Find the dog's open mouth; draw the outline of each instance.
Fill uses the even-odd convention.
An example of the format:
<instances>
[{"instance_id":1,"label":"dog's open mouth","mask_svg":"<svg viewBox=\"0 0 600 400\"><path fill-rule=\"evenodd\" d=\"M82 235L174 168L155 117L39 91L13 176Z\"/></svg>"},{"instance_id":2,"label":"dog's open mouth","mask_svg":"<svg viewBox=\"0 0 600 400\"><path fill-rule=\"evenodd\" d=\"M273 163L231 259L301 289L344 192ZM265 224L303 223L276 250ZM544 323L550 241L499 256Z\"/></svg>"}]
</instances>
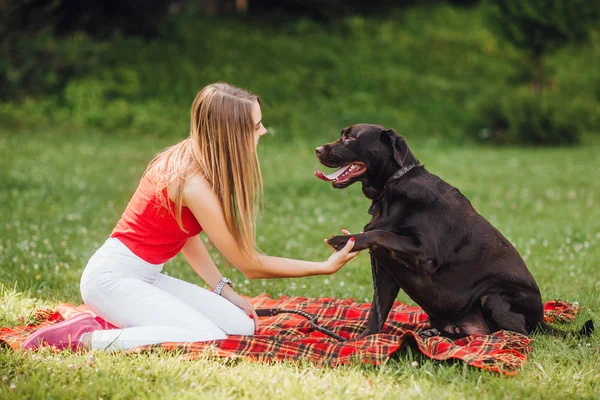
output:
<instances>
[{"instance_id":1,"label":"dog's open mouth","mask_svg":"<svg viewBox=\"0 0 600 400\"><path fill-rule=\"evenodd\" d=\"M324 181L331 182L334 187L347 183L357 177L363 174L367 169L365 164L361 162L354 162L340 167L332 173L327 175L320 171L315 171L315 176Z\"/></svg>"}]
</instances>

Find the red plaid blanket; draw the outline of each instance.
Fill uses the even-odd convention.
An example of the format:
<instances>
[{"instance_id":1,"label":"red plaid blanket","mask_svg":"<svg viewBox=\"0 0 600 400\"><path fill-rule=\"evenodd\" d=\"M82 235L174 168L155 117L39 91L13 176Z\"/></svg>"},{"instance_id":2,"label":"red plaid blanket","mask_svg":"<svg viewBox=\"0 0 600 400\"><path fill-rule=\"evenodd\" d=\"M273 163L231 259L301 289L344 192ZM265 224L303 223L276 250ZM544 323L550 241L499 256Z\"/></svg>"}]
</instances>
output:
<instances>
[{"instance_id":1,"label":"red plaid blanket","mask_svg":"<svg viewBox=\"0 0 600 400\"><path fill-rule=\"evenodd\" d=\"M475 367L514 376L526 360L530 339L517 333L502 331L489 335L474 335L454 341L441 337L421 338L418 332L428 327L427 317L421 309L398 302L394 304L382 333L355 340L351 339L362 331L367 318L370 305L348 299L284 297L272 299L265 295L249 299L256 308L282 308L303 310L318 316L318 323L350 340L340 342L312 329L305 318L291 313L262 318L259 332L253 336L232 336L220 341L184 343L165 343L158 345L145 346L130 350L138 352L157 348L182 351L189 359L195 359L201 354L210 354L218 357L243 358L261 361L292 360L309 360L315 364L333 366L355 362L378 365L389 358L406 344L414 346L427 357L438 360L461 360ZM4 342L14 349L19 349L29 334L40 328L72 317L80 312L90 312L85 305L77 306L62 304L55 310L37 311L36 324L0 329L0 343ZM578 310L578 305L556 301L545 303L545 316L548 322L572 321ZM96 317L106 329L115 328L100 318Z\"/></svg>"}]
</instances>

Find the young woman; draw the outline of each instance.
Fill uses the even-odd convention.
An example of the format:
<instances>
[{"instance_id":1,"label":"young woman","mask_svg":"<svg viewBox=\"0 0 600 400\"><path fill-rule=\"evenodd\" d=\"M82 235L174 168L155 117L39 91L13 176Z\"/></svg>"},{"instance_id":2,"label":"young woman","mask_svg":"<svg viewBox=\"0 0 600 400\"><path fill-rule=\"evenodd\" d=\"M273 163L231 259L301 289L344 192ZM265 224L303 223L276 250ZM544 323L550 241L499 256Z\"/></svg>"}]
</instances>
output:
<instances>
[{"instance_id":1,"label":"young woman","mask_svg":"<svg viewBox=\"0 0 600 400\"><path fill-rule=\"evenodd\" d=\"M90 314L84 314L35 332L22 346L26 349L33 349L45 344L60 348L118 350L147 344L225 339L228 334L252 335L258 327L258 319L252 305L235 292L231 282L220 273L198 234L202 231L230 263L250 279L296 277L334 273L359 253L350 253L354 243L351 239L345 248L332 254L325 262L312 262L270 256L258 253L255 249L256 216L262 189L262 181L256 150L259 138L267 132L263 125L260 99L254 94L224 83L215 83L207 86L198 93L191 108L191 128L189 137L158 154L148 166L131 200L108 240L91 257L82 275L80 288L84 302L93 312L120 329L104 330ZM213 291L161 274L163 264L180 252Z\"/></svg>"}]
</instances>

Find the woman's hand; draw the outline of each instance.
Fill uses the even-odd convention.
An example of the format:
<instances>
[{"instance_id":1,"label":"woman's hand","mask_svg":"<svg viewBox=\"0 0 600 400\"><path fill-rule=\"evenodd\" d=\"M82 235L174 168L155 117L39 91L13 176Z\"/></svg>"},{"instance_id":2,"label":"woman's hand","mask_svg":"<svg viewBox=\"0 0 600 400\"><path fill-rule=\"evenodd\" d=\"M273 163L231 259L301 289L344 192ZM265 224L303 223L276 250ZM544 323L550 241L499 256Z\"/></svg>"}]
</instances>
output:
<instances>
[{"instance_id":1,"label":"woman's hand","mask_svg":"<svg viewBox=\"0 0 600 400\"><path fill-rule=\"evenodd\" d=\"M332 274L336 272L344 266L347 262L351 260L359 254L359 252L350 253L355 244L354 238L350 238L344 247L337 252L333 247L329 245L327 239L324 239L324 241L334 252L329 258L326 262L326 270L328 274ZM342 233L345 235L351 235L351 233L345 229L341 229Z\"/></svg>"},{"instance_id":2,"label":"woman's hand","mask_svg":"<svg viewBox=\"0 0 600 400\"><path fill-rule=\"evenodd\" d=\"M221 296L222 296L235 305L245 311L249 318L253 319L254 324L255 328L255 333L259 327L258 317L255 311L253 306L245 299L235 292L231 286L225 285L221 292Z\"/></svg>"}]
</instances>

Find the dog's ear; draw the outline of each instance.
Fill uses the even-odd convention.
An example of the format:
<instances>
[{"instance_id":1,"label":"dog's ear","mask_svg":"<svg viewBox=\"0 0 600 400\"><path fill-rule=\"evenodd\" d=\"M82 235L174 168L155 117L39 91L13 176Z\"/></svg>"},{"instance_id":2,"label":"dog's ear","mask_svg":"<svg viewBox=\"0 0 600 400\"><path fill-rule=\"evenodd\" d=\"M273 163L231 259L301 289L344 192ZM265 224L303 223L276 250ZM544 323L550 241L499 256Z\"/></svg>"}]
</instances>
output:
<instances>
[{"instance_id":1,"label":"dog's ear","mask_svg":"<svg viewBox=\"0 0 600 400\"><path fill-rule=\"evenodd\" d=\"M394 153L394 158L400 167L404 167L404 162L407 155L408 149L407 145L404 139L399 135L392 129L387 129L382 131L381 135L382 141L389 143L393 149Z\"/></svg>"}]
</instances>

